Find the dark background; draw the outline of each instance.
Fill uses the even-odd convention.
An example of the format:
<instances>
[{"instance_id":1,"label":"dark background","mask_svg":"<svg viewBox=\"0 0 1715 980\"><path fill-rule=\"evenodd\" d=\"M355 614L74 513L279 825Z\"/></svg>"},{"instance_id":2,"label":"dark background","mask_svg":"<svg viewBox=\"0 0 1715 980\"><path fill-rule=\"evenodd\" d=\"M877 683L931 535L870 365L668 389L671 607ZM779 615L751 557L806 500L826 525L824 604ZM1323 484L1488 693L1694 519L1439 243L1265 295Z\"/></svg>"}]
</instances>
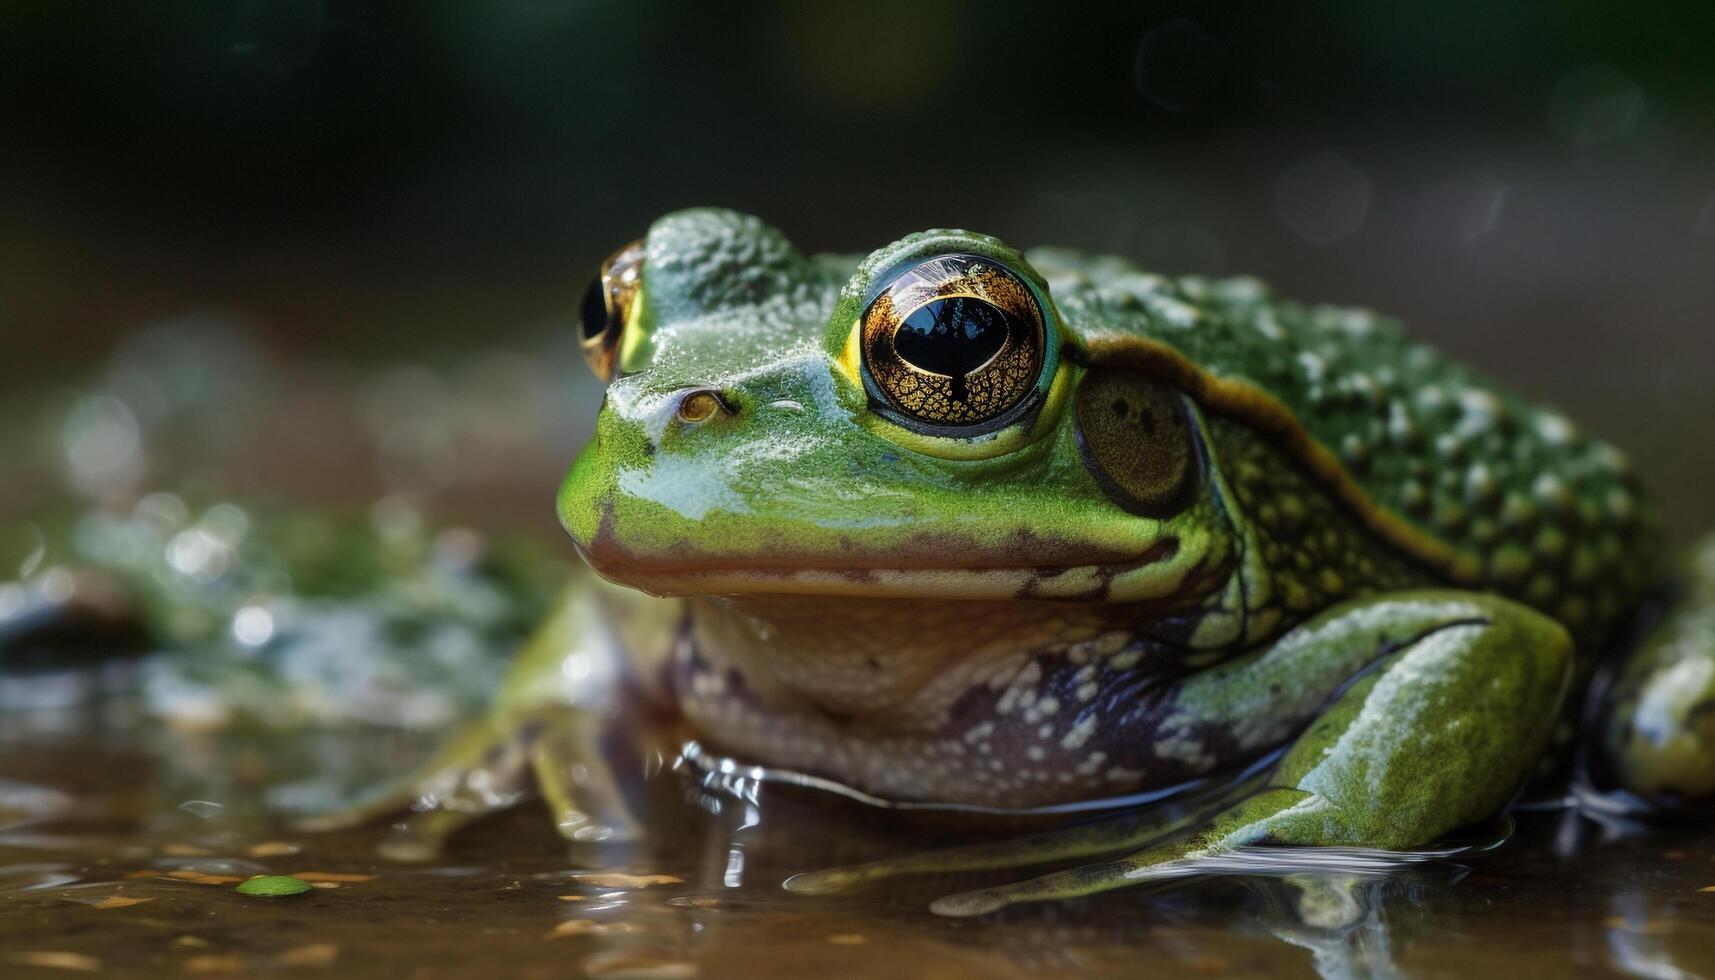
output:
<instances>
[{"instance_id":1,"label":"dark background","mask_svg":"<svg viewBox=\"0 0 1715 980\"><path fill-rule=\"evenodd\" d=\"M1491 3L1176 6L1008 2L708 3L637 2L351 3L338 0L177 0L171 3L10 3L0 11L0 383L8 392L73 383L140 323L217 310L289 354L367 362L546 339L566 330L595 262L669 208L715 203L760 213L810 250L866 251L918 227L961 224L1020 244L1066 244L1130 254L1162 270L1260 274L1291 296L1372 305L1632 450L1680 528L1715 522L1715 446L1708 435L1715 390L1715 4Z\"/></svg>"}]
</instances>

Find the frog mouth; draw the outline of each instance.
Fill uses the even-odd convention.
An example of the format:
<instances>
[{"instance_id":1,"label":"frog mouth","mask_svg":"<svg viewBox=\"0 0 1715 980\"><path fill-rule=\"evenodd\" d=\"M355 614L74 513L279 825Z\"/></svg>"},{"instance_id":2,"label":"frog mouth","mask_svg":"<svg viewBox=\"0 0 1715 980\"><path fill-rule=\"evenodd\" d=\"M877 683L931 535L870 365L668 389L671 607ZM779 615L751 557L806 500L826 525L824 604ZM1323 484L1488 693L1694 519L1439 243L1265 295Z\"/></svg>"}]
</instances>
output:
<instances>
[{"instance_id":1,"label":"frog mouth","mask_svg":"<svg viewBox=\"0 0 1715 980\"><path fill-rule=\"evenodd\" d=\"M579 541L578 551L595 571L608 580L660 596L761 595L975 599L1031 599L1105 601L1149 601L1182 595L1212 579L1202 560L1184 560L1177 537L1165 536L1140 554L1089 563L1022 562L974 553L968 542L942 542L939 547L912 549L915 560L886 562L863 556L777 554L751 559L716 556L635 553L600 534L586 547ZM970 559L962 564L951 564L962 555Z\"/></svg>"}]
</instances>

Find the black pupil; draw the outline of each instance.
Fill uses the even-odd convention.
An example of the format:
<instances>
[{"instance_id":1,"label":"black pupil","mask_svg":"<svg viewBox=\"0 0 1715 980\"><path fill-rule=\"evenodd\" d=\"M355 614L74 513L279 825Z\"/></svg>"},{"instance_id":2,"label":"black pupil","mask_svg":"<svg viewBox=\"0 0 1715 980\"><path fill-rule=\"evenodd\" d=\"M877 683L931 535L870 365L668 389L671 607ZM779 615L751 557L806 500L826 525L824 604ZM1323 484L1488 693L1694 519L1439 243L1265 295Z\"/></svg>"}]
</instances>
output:
<instances>
[{"instance_id":1,"label":"black pupil","mask_svg":"<svg viewBox=\"0 0 1715 980\"><path fill-rule=\"evenodd\" d=\"M1003 347L1012 325L1012 316L986 301L971 297L959 296L935 300L917 309L904 320L894 337L895 350L901 358L922 370L954 378L956 389L968 373L991 359Z\"/></svg>"},{"instance_id":2,"label":"black pupil","mask_svg":"<svg viewBox=\"0 0 1715 980\"><path fill-rule=\"evenodd\" d=\"M590 285L584 296L582 306L582 333L585 340L592 340L601 335L607 326L608 317L605 299L605 291L602 279L598 276Z\"/></svg>"}]
</instances>

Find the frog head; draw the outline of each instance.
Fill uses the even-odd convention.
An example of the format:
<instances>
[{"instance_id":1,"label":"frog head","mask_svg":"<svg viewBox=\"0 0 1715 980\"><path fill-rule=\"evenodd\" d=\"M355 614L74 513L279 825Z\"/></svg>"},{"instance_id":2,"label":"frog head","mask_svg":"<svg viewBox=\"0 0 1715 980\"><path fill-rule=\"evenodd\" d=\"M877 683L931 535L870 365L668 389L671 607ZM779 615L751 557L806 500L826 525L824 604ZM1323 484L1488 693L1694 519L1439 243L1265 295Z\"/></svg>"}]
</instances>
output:
<instances>
[{"instance_id":1,"label":"frog head","mask_svg":"<svg viewBox=\"0 0 1715 980\"><path fill-rule=\"evenodd\" d=\"M1138 371L1109 369L1090 361L1077 324L1065 322L1043 278L1020 254L992 237L947 229L912 234L859 260L799 254L780 233L754 218L719 209L667 215L606 263L586 302L583 335L586 358L608 385L592 441L575 462L559 495L559 516L588 562L604 577L654 594L1188 603L1217 589L1231 573L1232 532L1213 487L1198 407L1181 392Z\"/></svg>"}]
</instances>

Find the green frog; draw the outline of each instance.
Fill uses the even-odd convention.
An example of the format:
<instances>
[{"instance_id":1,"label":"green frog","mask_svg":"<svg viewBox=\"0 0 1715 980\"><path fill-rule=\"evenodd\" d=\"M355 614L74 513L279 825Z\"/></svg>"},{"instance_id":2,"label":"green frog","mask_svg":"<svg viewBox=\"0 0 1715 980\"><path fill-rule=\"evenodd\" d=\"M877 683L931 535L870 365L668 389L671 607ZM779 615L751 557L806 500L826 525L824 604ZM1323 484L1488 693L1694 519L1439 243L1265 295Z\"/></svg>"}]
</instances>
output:
<instances>
[{"instance_id":1,"label":"green frog","mask_svg":"<svg viewBox=\"0 0 1715 980\"><path fill-rule=\"evenodd\" d=\"M708 208L667 215L605 262L584 303L581 346L606 391L591 443L573 463L558 496L558 515L587 564L519 655L490 713L420 772L321 827L413 809L388 847L397 858L432 854L455 830L535 789L568 840L619 840L640 832L599 746L618 731L802 777L875 803L1049 813L1191 785L1204 787L1175 817L1099 823L794 877L787 887L814 895L914 872L1060 865L1061 871L937 900L935 912L963 916L1196 872L1257 844L1412 849L1504 812L1531 778L1584 743L1592 770L1638 799L1666 805L1715 794L1715 542L1703 545L1648 630L1634 625L1667 578L1653 509L1622 454L1558 414L1506 392L1368 311L1288 302L1250 278L1161 277L1122 259L1051 248L1020 252L989 236L951 229L912 234L862 257L806 256L757 218Z\"/></svg>"}]
</instances>

